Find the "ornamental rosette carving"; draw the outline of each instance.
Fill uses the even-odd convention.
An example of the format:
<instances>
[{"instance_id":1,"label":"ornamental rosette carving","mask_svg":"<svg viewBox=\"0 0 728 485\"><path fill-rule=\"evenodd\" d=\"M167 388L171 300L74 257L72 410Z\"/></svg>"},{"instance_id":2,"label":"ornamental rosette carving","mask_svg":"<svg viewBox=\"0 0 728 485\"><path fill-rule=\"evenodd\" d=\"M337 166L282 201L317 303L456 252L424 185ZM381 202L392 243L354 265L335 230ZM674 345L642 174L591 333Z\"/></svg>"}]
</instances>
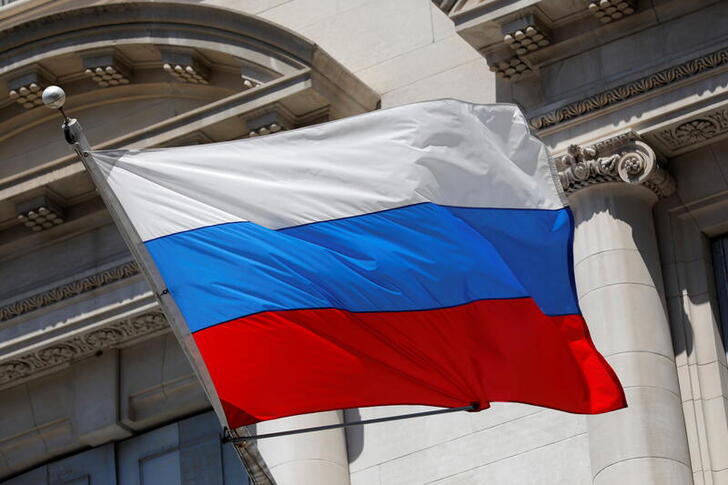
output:
<instances>
[{"instance_id":1,"label":"ornamental rosette carving","mask_svg":"<svg viewBox=\"0 0 728 485\"><path fill-rule=\"evenodd\" d=\"M659 166L655 153L650 146L639 140L633 132L587 147L575 145L569 146L566 154L555 160L562 186L566 193L572 193L584 187L599 183L612 182L620 182L643 185L651 190L660 198L670 196L675 191L675 183L669 173Z\"/></svg>"},{"instance_id":2,"label":"ornamental rosette carving","mask_svg":"<svg viewBox=\"0 0 728 485\"><path fill-rule=\"evenodd\" d=\"M150 313L143 315L131 320L131 326L134 332L146 332L153 331L157 329L165 327L167 325L167 321L162 313Z\"/></svg>"},{"instance_id":3,"label":"ornamental rosette carving","mask_svg":"<svg viewBox=\"0 0 728 485\"><path fill-rule=\"evenodd\" d=\"M17 380L30 377L34 374L54 367L69 363L74 360L85 357L98 351L112 348L124 345L134 340L153 336L165 332L169 329L167 321L161 311L153 311L112 323L101 328L97 328L78 334L61 342L55 342L43 348L4 362L0 361L0 386L5 387L11 385Z\"/></svg>"},{"instance_id":4,"label":"ornamental rosette carving","mask_svg":"<svg viewBox=\"0 0 728 485\"><path fill-rule=\"evenodd\" d=\"M59 345L55 345L41 350L37 353L38 358L44 363L48 365L56 365L69 360L77 353L77 349L67 344L63 344Z\"/></svg>"},{"instance_id":5,"label":"ornamental rosette carving","mask_svg":"<svg viewBox=\"0 0 728 485\"><path fill-rule=\"evenodd\" d=\"M0 383L6 382L12 380L21 378L26 376L32 372L32 366L26 362L15 360L0 365Z\"/></svg>"},{"instance_id":6,"label":"ornamental rosette carving","mask_svg":"<svg viewBox=\"0 0 728 485\"><path fill-rule=\"evenodd\" d=\"M123 340L123 333L118 329L113 327L94 331L84 337L84 341L86 342L94 348L99 349L110 347Z\"/></svg>"},{"instance_id":7,"label":"ornamental rosette carving","mask_svg":"<svg viewBox=\"0 0 728 485\"><path fill-rule=\"evenodd\" d=\"M728 109L724 108L710 113L704 114L699 117L661 131L656 134L657 138L671 149L675 150L684 148L707 141L718 136L728 133Z\"/></svg>"}]
</instances>

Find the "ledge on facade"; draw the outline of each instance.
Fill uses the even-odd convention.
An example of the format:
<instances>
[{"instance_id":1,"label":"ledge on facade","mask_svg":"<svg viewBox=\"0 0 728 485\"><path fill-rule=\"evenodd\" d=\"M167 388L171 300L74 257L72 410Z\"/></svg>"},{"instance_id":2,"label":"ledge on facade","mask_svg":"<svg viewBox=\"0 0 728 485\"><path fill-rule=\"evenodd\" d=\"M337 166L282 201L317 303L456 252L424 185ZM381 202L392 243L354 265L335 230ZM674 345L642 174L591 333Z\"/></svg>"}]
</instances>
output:
<instances>
[{"instance_id":1,"label":"ledge on facade","mask_svg":"<svg viewBox=\"0 0 728 485\"><path fill-rule=\"evenodd\" d=\"M543 130L554 126L632 99L644 94L693 77L728 66L728 48L723 48L715 51L620 85L587 97L547 111L542 114L530 118L529 123L534 130ZM674 135L665 132L665 141L670 144L680 144L680 139L690 138L688 133L694 133L693 129L688 129ZM726 124L719 114L717 119L708 122L709 125L719 127Z\"/></svg>"},{"instance_id":2,"label":"ledge on facade","mask_svg":"<svg viewBox=\"0 0 728 485\"><path fill-rule=\"evenodd\" d=\"M44 374L53 369L101 351L129 344L134 341L144 338L148 338L169 331L169 324L161 311L156 310L131 317L120 319L106 324L94 325L90 328L39 346L31 351L8 357L0 357L0 389L15 385L36 375Z\"/></svg>"},{"instance_id":3,"label":"ledge on facade","mask_svg":"<svg viewBox=\"0 0 728 485\"><path fill-rule=\"evenodd\" d=\"M530 51L519 54L531 68L536 69L538 65L578 54L621 37L696 10L713 2L709 0L698 0L691 2L675 0L655 6L632 0L581 0L577 1L559 0L459 0L453 3L433 0L436 4L446 6L446 11L455 24L458 32L468 43L488 57L501 57L498 53L507 52L508 36L508 24L530 17L543 27L547 33L553 33L551 42L536 47L532 46Z\"/></svg>"}]
</instances>

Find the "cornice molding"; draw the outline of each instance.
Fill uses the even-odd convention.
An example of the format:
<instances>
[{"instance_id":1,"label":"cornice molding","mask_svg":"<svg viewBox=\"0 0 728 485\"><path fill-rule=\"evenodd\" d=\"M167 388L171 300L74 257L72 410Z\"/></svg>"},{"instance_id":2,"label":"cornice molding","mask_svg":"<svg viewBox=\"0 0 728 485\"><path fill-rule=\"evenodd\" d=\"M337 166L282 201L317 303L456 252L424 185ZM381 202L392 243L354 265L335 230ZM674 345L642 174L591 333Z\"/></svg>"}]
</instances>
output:
<instances>
[{"instance_id":1,"label":"cornice molding","mask_svg":"<svg viewBox=\"0 0 728 485\"><path fill-rule=\"evenodd\" d=\"M578 101L566 105L539 116L529 119L530 126L538 131L630 99L678 81L684 80L724 65L728 64L728 47L635 80Z\"/></svg>"},{"instance_id":2,"label":"cornice molding","mask_svg":"<svg viewBox=\"0 0 728 485\"><path fill-rule=\"evenodd\" d=\"M53 37L60 34L67 38L70 28L76 36L92 29L96 31L109 30L113 32L120 25L156 25L161 28L176 28L183 25L185 31L214 32L214 36L232 43L241 43L248 39L264 44L264 48L277 50L278 60L285 62L284 58L298 62L310 63L317 48L314 43L274 23L260 17L223 7L175 2L158 2L114 0L103 5L82 6L29 19L21 18L20 23L6 26L0 33L0 40L5 48L0 54L0 65L4 57L17 55L16 49L27 49L31 44L37 52L37 42L42 40L51 45Z\"/></svg>"},{"instance_id":3,"label":"cornice molding","mask_svg":"<svg viewBox=\"0 0 728 485\"><path fill-rule=\"evenodd\" d=\"M0 323L42 308L82 294L134 276L140 273L136 262L127 262L106 270L71 282L31 296L4 306L0 307Z\"/></svg>"},{"instance_id":4,"label":"cornice molding","mask_svg":"<svg viewBox=\"0 0 728 485\"><path fill-rule=\"evenodd\" d=\"M7 387L33 375L90 355L100 351L125 344L135 339L165 332L169 329L168 321L160 311L154 311L128 318L83 332L61 341L57 341L35 350L0 363L0 388Z\"/></svg>"},{"instance_id":5,"label":"cornice molding","mask_svg":"<svg viewBox=\"0 0 728 485\"><path fill-rule=\"evenodd\" d=\"M556 166L563 189L568 195L585 187L601 183L619 182L645 186L659 198L669 197L675 190L676 186L674 180L666 170L659 166L656 155L651 147L639 139L638 135L633 132L629 132L589 146L570 145L565 154L555 159Z\"/></svg>"}]
</instances>

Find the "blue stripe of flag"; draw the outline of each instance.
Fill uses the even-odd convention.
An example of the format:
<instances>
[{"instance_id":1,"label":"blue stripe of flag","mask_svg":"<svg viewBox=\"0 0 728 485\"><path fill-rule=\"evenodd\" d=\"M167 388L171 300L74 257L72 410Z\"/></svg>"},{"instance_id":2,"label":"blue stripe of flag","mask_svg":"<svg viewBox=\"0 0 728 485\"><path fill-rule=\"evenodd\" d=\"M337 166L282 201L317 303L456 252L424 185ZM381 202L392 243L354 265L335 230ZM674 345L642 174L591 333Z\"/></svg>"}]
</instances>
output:
<instances>
[{"instance_id":1,"label":"blue stripe of flag","mask_svg":"<svg viewBox=\"0 0 728 485\"><path fill-rule=\"evenodd\" d=\"M407 311L448 307L478 300L532 297L546 315L579 314L571 270L570 238L573 230L568 208L557 210L459 208L423 203L375 213L276 230L271 230L250 222L222 224L171 235L145 242L192 332L220 323L263 311L317 308L336 308L359 312Z\"/></svg>"}]
</instances>

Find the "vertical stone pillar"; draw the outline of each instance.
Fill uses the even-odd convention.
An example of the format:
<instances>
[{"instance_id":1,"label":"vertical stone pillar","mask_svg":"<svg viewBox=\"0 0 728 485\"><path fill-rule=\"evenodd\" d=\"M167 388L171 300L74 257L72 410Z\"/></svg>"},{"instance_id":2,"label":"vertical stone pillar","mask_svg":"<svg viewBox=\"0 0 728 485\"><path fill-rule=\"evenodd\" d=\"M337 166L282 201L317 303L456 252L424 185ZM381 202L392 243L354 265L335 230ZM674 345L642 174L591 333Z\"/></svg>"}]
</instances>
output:
<instances>
[{"instance_id":1,"label":"vertical stone pillar","mask_svg":"<svg viewBox=\"0 0 728 485\"><path fill-rule=\"evenodd\" d=\"M344 428L258 440L258 449L277 485L349 485L350 479ZM296 429L343 423L343 411L330 411L284 418L258 423L255 427L256 435Z\"/></svg>"},{"instance_id":2,"label":"vertical stone pillar","mask_svg":"<svg viewBox=\"0 0 728 485\"><path fill-rule=\"evenodd\" d=\"M664 295L658 250L652 214L653 203L675 190L670 175L657 165L654 152L631 134L587 148L571 146L567 155L557 160L561 181L569 197L575 220L574 258L576 283L580 305L596 345L617 373L625 390L629 408L587 418L593 483L599 485L692 484L692 476L673 349Z\"/></svg>"}]
</instances>

